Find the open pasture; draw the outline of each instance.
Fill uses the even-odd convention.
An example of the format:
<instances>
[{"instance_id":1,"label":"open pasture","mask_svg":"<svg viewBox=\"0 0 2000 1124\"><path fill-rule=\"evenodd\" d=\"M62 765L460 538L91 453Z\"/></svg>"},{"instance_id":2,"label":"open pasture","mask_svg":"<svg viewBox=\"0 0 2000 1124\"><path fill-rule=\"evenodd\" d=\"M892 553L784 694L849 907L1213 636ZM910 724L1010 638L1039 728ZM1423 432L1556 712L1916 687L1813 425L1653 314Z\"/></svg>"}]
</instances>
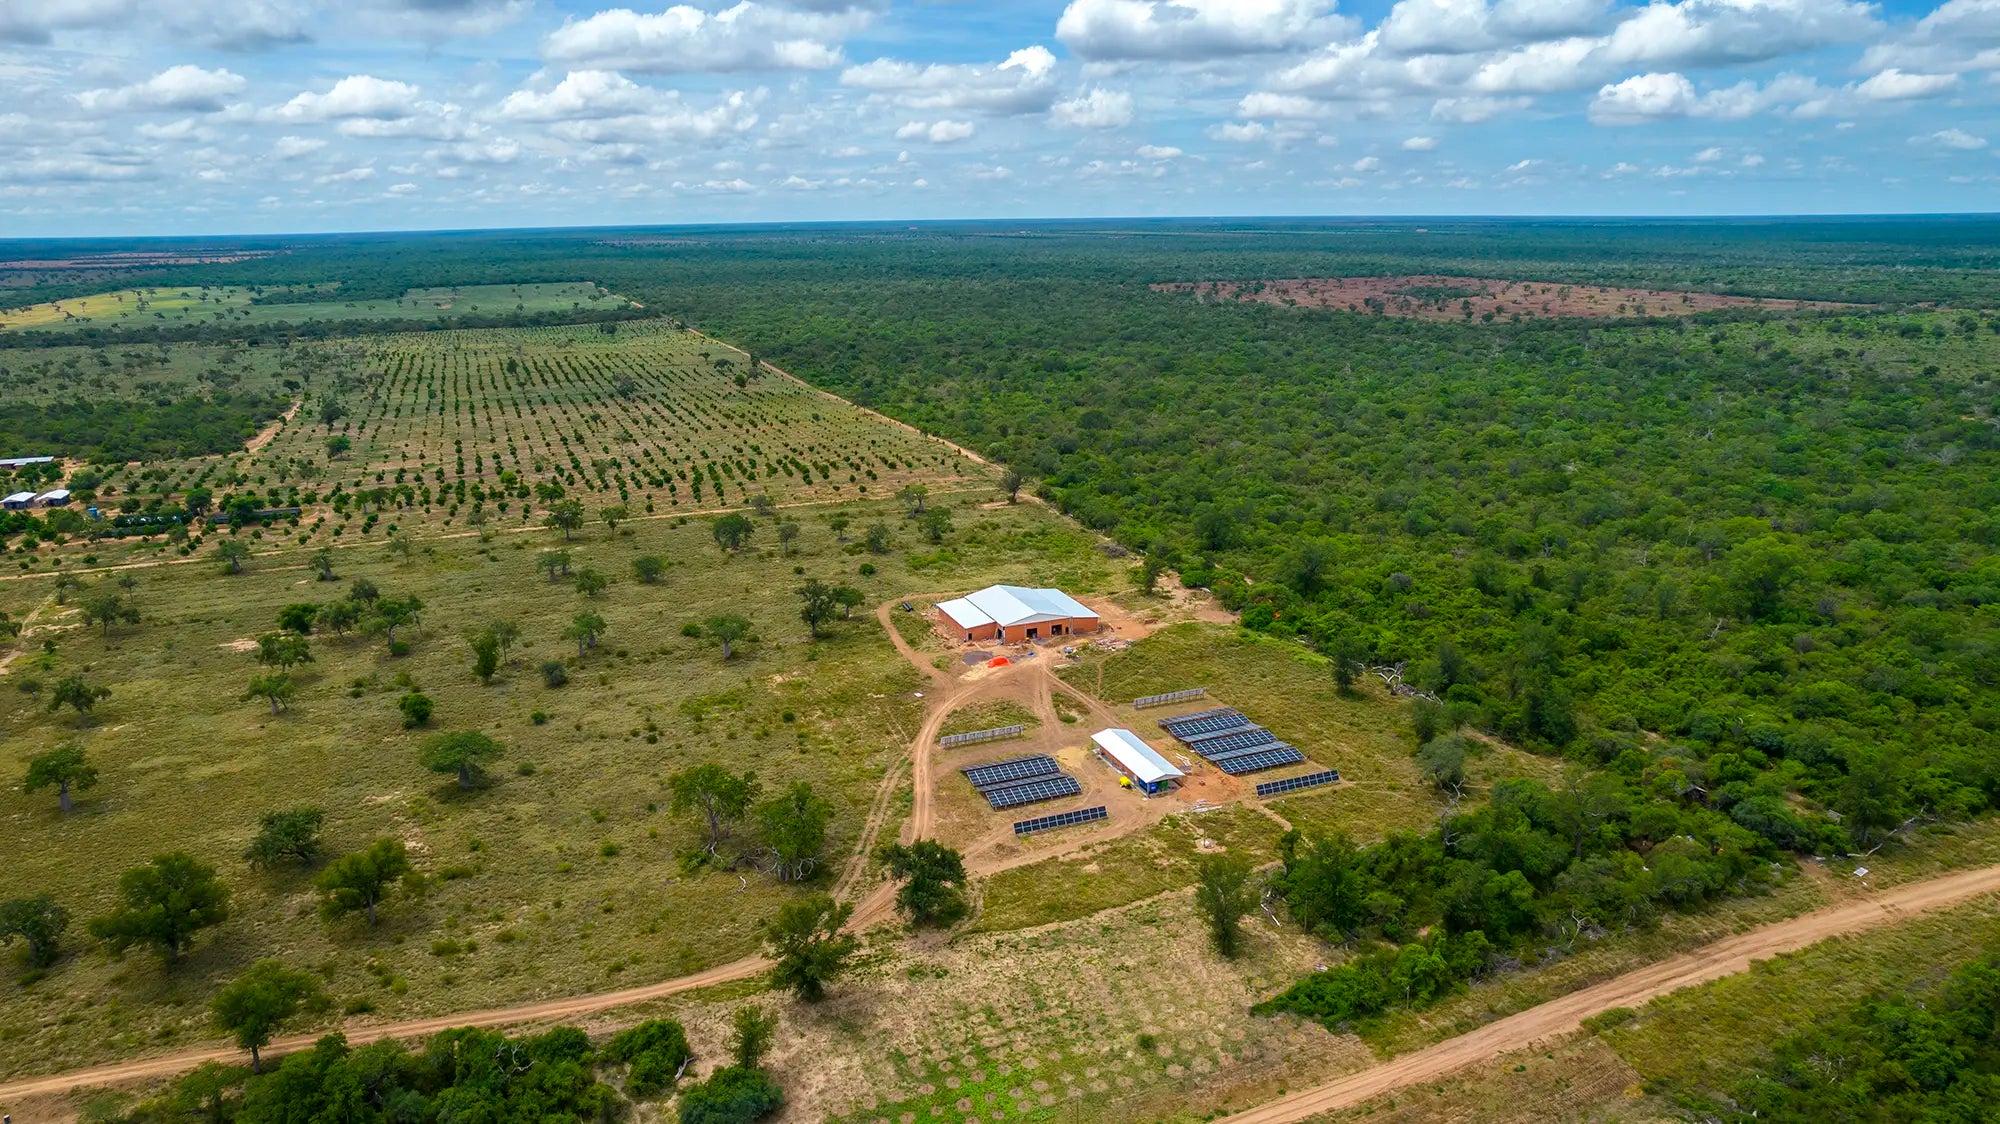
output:
<instances>
[{"instance_id":1,"label":"open pasture","mask_svg":"<svg viewBox=\"0 0 2000 1124\"><path fill-rule=\"evenodd\" d=\"M1158 291L1191 293L1205 300L1239 300L1306 308L1331 309L1434 320L1586 318L1590 319L1677 316L1720 310L1778 311L1831 310L1856 307L1834 303L1677 291L1441 275L1404 275L1282 279L1250 282L1228 281L1175 282L1151 286Z\"/></svg>"},{"instance_id":2,"label":"open pasture","mask_svg":"<svg viewBox=\"0 0 2000 1124\"><path fill-rule=\"evenodd\" d=\"M207 322L252 325L357 320L429 320L447 316L496 316L627 308L630 302L591 282L556 282L413 289L396 299L343 300L336 285L271 289L225 286L148 287L119 290L0 311L0 331L181 326ZM267 299L282 294L283 302Z\"/></svg>"}]
</instances>

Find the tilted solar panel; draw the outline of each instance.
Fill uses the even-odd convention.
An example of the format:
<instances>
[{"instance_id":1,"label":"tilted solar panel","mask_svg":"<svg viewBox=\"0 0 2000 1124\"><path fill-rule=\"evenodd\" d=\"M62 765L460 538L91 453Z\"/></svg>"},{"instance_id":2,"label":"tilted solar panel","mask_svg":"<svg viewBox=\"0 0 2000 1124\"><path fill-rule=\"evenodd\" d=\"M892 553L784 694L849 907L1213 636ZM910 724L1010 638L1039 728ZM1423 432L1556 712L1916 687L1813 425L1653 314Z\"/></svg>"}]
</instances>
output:
<instances>
[{"instance_id":1,"label":"tilted solar panel","mask_svg":"<svg viewBox=\"0 0 2000 1124\"><path fill-rule=\"evenodd\" d=\"M984 789L983 793L992 808L996 810L1080 794L1081 786L1075 778L1061 774L1012 784Z\"/></svg>"},{"instance_id":2,"label":"tilted solar panel","mask_svg":"<svg viewBox=\"0 0 2000 1124\"><path fill-rule=\"evenodd\" d=\"M1013 826L1015 834L1020 835L1106 819L1108 812L1106 806L1094 806L1016 822Z\"/></svg>"},{"instance_id":3,"label":"tilted solar panel","mask_svg":"<svg viewBox=\"0 0 2000 1124\"><path fill-rule=\"evenodd\" d=\"M1241 712L1233 708L1224 707L1164 718L1157 720L1160 726L1171 731L1179 727L1225 717L1242 718Z\"/></svg>"},{"instance_id":4,"label":"tilted solar panel","mask_svg":"<svg viewBox=\"0 0 2000 1124\"><path fill-rule=\"evenodd\" d=\"M1055 774L1059 771L1057 761L1046 755L1032 755L1023 757L976 766L967 767L961 770L976 788L984 789L995 785L1011 783L1043 775Z\"/></svg>"},{"instance_id":5,"label":"tilted solar panel","mask_svg":"<svg viewBox=\"0 0 2000 1124\"><path fill-rule=\"evenodd\" d=\"M1217 759L1213 762L1219 769L1231 775L1240 775L1304 761L1305 755L1294 747L1282 745L1277 747L1251 751L1224 759Z\"/></svg>"},{"instance_id":6,"label":"tilted solar panel","mask_svg":"<svg viewBox=\"0 0 2000 1124\"><path fill-rule=\"evenodd\" d=\"M1251 727L1253 723L1241 715L1205 719L1200 722L1188 724L1173 728L1167 732L1183 741Z\"/></svg>"},{"instance_id":7,"label":"tilted solar panel","mask_svg":"<svg viewBox=\"0 0 2000 1124\"><path fill-rule=\"evenodd\" d=\"M1256 786L1256 796L1267 797L1306 788L1329 784L1338 783L1340 776L1338 770L1328 770L1280 780L1261 783Z\"/></svg>"},{"instance_id":8,"label":"tilted solar panel","mask_svg":"<svg viewBox=\"0 0 2000 1124\"><path fill-rule=\"evenodd\" d=\"M1197 752L1208 757L1252 747L1277 743L1279 739L1263 727L1252 727L1244 730L1232 732L1186 743Z\"/></svg>"}]
</instances>

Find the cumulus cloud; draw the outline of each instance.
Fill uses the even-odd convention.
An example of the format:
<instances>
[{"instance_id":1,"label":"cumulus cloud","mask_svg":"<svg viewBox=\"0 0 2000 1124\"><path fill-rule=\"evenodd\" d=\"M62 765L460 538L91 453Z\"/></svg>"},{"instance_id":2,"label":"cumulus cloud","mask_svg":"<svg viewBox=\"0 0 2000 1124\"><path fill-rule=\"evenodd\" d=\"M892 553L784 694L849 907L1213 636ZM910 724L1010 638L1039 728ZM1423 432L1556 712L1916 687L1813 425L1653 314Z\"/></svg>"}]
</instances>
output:
<instances>
[{"instance_id":1,"label":"cumulus cloud","mask_svg":"<svg viewBox=\"0 0 2000 1124\"><path fill-rule=\"evenodd\" d=\"M841 84L882 95L902 107L921 111L970 112L994 115L1035 114L1049 109L1055 97L1056 57L1046 48L1036 44L1013 52L998 65L972 64L918 64L885 58L849 68L841 73Z\"/></svg>"},{"instance_id":2,"label":"cumulus cloud","mask_svg":"<svg viewBox=\"0 0 2000 1124\"><path fill-rule=\"evenodd\" d=\"M194 65L178 65L167 69L149 79L123 87L89 90L75 96L78 104L87 111L176 111L217 112L225 107L225 99L242 91L247 84L244 78L226 69L206 70Z\"/></svg>"},{"instance_id":3,"label":"cumulus cloud","mask_svg":"<svg viewBox=\"0 0 2000 1124\"><path fill-rule=\"evenodd\" d=\"M1321 44L1350 27L1334 13L1333 0L1072 0L1058 18L1056 37L1074 53L1089 60L1205 60L1296 49Z\"/></svg>"},{"instance_id":4,"label":"cumulus cloud","mask_svg":"<svg viewBox=\"0 0 2000 1124\"><path fill-rule=\"evenodd\" d=\"M1433 102L1430 113L1432 119L1462 124L1476 124L1490 120L1505 113L1521 111L1533 104L1533 99L1525 96L1505 97L1469 96L1440 98Z\"/></svg>"},{"instance_id":5,"label":"cumulus cloud","mask_svg":"<svg viewBox=\"0 0 2000 1124\"><path fill-rule=\"evenodd\" d=\"M1477 0L1400 0L1380 25L1381 46L1389 52L1406 55L1468 53L1542 39L1579 35L1598 29L1606 20L1608 0Z\"/></svg>"},{"instance_id":6,"label":"cumulus cloud","mask_svg":"<svg viewBox=\"0 0 2000 1124\"><path fill-rule=\"evenodd\" d=\"M274 116L283 120L312 122L345 119L393 120L407 117L416 111L420 93L419 87L401 81L381 79L370 75L352 75L339 79L326 93L302 92L274 111Z\"/></svg>"},{"instance_id":7,"label":"cumulus cloud","mask_svg":"<svg viewBox=\"0 0 2000 1124\"><path fill-rule=\"evenodd\" d=\"M1239 123L1223 123L1213 126L1206 130L1206 134L1212 139L1231 142L1243 143L1261 140L1272 134L1272 130L1262 122L1251 121Z\"/></svg>"},{"instance_id":8,"label":"cumulus cloud","mask_svg":"<svg viewBox=\"0 0 2000 1124\"><path fill-rule=\"evenodd\" d=\"M1183 150L1178 147L1170 146L1142 145L1134 153L1142 158L1154 160L1163 160L1172 159L1184 155Z\"/></svg>"},{"instance_id":9,"label":"cumulus cloud","mask_svg":"<svg viewBox=\"0 0 2000 1124\"><path fill-rule=\"evenodd\" d=\"M1588 110L1591 122L1606 125L1630 125L1682 117L1741 119L1760 112L1781 111L1803 117L1815 117L1830 111L1847 96L1846 91L1824 87L1812 78L1794 74L1781 74L1763 85L1747 80L1702 94L1685 75L1675 72L1642 74L1600 87Z\"/></svg>"},{"instance_id":10,"label":"cumulus cloud","mask_svg":"<svg viewBox=\"0 0 2000 1124\"><path fill-rule=\"evenodd\" d=\"M1237 116L1248 118L1261 117L1308 119L1323 117L1333 109L1329 104L1306 96L1265 91L1255 91L1244 96L1237 105Z\"/></svg>"},{"instance_id":11,"label":"cumulus cloud","mask_svg":"<svg viewBox=\"0 0 2000 1124\"><path fill-rule=\"evenodd\" d=\"M1130 93L1094 88L1082 94L1056 103L1051 111L1051 118L1056 124L1075 128L1100 129L1121 127L1131 122L1134 114L1133 100Z\"/></svg>"},{"instance_id":12,"label":"cumulus cloud","mask_svg":"<svg viewBox=\"0 0 2000 1124\"><path fill-rule=\"evenodd\" d=\"M1924 138L1912 138L1946 148L1961 151L1973 151L1984 149L1987 145L1986 139L1954 127L1935 132Z\"/></svg>"},{"instance_id":13,"label":"cumulus cloud","mask_svg":"<svg viewBox=\"0 0 2000 1124\"><path fill-rule=\"evenodd\" d=\"M152 3L147 0L0 0L0 41L39 46L55 42L58 35L73 35L87 46L97 46L105 36L129 35L218 49L251 50L309 40L313 6L308 0L179 0L173 3Z\"/></svg>"},{"instance_id":14,"label":"cumulus cloud","mask_svg":"<svg viewBox=\"0 0 2000 1124\"><path fill-rule=\"evenodd\" d=\"M975 129L970 122L947 120L940 120L930 123L913 121L902 126L895 133L897 139L921 139L936 144L947 144L967 139L974 135Z\"/></svg>"},{"instance_id":15,"label":"cumulus cloud","mask_svg":"<svg viewBox=\"0 0 2000 1124\"><path fill-rule=\"evenodd\" d=\"M1407 138L1400 144L1405 151L1426 152L1435 150L1439 145L1439 140L1435 137L1419 135Z\"/></svg>"},{"instance_id":16,"label":"cumulus cloud","mask_svg":"<svg viewBox=\"0 0 2000 1124\"><path fill-rule=\"evenodd\" d=\"M1877 101L1910 100L1933 97L1953 91L1960 84L1957 74L1908 73L1892 66L1877 73L1859 84L1856 91L1863 97Z\"/></svg>"},{"instance_id":17,"label":"cumulus cloud","mask_svg":"<svg viewBox=\"0 0 2000 1124\"><path fill-rule=\"evenodd\" d=\"M326 147L328 142L319 138L309 138L292 135L279 137L272 147L273 154L279 158L288 160L311 154Z\"/></svg>"},{"instance_id":18,"label":"cumulus cloud","mask_svg":"<svg viewBox=\"0 0 2000 1124\"><path fill-rule=\"evenodd\" d=\"M661 73L833 68L843 61L843 40L870 25L874 13L863 7L818 10L774 6L744 0L716 13L683 4L658 13L639 13L626 8L605 10L580 20L571 19L545 39L542 53L552 61L585 68Z\"/></svg>"}]
</instances>

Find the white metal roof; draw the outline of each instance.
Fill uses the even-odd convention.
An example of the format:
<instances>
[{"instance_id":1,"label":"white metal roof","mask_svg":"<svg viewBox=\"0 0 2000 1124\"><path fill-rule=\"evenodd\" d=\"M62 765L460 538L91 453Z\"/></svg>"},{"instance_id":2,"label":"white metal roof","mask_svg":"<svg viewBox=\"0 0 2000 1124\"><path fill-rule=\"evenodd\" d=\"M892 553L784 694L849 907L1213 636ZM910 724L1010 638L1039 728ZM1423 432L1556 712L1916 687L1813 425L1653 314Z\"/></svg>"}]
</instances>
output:
<instances>
[{"instance_id":1,"label":"white metal roof","mask_svg":"<svg viewBox=\"0 0 2000 1124\"><path fill-rule=\"evenodd\" d=\"M1096 618L1097 614L1059 589L994 585L959 598L938 603L936 607L964 628L996 624L1006 627L1079 617Z\"/></svg>"},{"instance_id":2,"label":"white metal roof","mask_svg":"<svg viewBox=\"0 0 2000 1124\"><path fill-rule=\"evenodd\" d=\"M55 459L51 456L25 456L23 457L14 457L0 458L0 467L13 468L30 464L51 463Z\"/></svg>"},{"instance_id":3,"label":"white metal roof","mask_svg":"<svg viewBox=\"0 0 2000 1124\"><path fill-rule=\"evenodd\" d=\"M1092 734L1092 740L1100 749L1126 769L1136 779L1144 783L1184 777L1185 773L1171 764L1130 730L1122 728L1111 728Z\"/></svg>"},{"instance_id":4,"label":"white metal roof","mask_svg":"<svg viewBox=\"0 0 2000 1124\"><path fill-rule=\"evenodd\" d=\"M70 490L58 488L48 491L37 497L38 502L59 501L67 501L71 495Z\"/></svg>"},{"instance_id":5,"label":"white metal roof","mask_svg":"<svg viewBox=\"0 0 2000 1124\"><path fill-rule=\"evenodd\" d=\"M35 493L31 491L24 491L5 496L0 502L11 504L32 502L35 497Z\"/></svg>"}]
</instances>

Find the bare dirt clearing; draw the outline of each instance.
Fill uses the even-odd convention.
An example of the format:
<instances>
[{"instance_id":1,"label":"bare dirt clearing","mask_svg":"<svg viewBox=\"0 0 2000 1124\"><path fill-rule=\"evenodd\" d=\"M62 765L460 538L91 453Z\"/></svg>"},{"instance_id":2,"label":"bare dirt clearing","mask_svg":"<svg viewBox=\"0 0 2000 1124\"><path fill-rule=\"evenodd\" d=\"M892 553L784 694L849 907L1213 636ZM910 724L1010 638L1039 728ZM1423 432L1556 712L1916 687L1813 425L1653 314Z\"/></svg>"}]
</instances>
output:
<instances>
[{"instance_id":1,"label":"bare dirt clearing","mask_svg":"<svg viewBox=\"0 0 2000 1124\"><path fill-rule=\"evenodd\" d=\"M1156 284L1156 291L1191 293L1205 300L1241 300L1300 307L1344 310L1440 321L1477 319L1621 318L1651 316L1682 316L1717 310L1785 311L1852 308L1843 304L1693 292L1637 289L1441 275L1401 275L1374 277L1299 278L1252 282L1209 281Z\"/></svg>"}]
</instances>

